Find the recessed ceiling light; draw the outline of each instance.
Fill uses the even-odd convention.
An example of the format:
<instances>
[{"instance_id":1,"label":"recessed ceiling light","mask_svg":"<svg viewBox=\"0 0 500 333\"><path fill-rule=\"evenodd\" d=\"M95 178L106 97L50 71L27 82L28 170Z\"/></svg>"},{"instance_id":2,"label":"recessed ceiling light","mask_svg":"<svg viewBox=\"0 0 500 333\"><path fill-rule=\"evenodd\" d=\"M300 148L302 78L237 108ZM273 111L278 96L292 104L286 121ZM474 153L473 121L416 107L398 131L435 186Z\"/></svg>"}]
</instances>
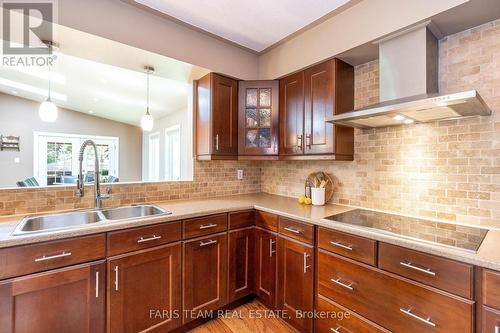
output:
<instances>
[{"instance_id":1,"label":"recessed ceiling light","mask_svg":"<svg viewBox=\"0 0 500 333\"><path fill-rule=\"evenodd\" d=\"M393 119L397 121L402 121L406 119L403 115L397 114L399 115L394 116Z\"/></svg>"},{"instance_id":2,"label":"recessed ceiling light","mask_svg":"<svg viewBox=\"0 0 500 333\"><path fill-rule=\"evenodd\" d=\"M18 94L18 92L14 90L10 92L13 94L16 95Z\"/></svg>"},{"instance_id":3,"label":"recessed ceiling light","mask_svg":"<svg viewBox=\"0 0 500 333\"><path fill-rule=\"evenodd\" d=\"M404 120L405 125L406 124L410 124L414 123L414 120L412 119L408 119Z\"/></svg>"},{"instance_id":4,"label":"recessed ceiling light","mask_svg":"<svg viewBox=\"0 0 500 333\"><path fill-rule=\"evenodd\" d=\"M94 111L92 110L87 111L91 114L94 114Z\"/></svg>"},{"instance_id":5,"label":"recessed ceiling light","mask_svg":"<svg viewBox=\"0 0 500 333\"><path fill-rule=\"evenodd\" d=\"M107 79L103 78L101 78L101 82L103 83L107 83L108 82Z\"/></svg>"}]
</instances>

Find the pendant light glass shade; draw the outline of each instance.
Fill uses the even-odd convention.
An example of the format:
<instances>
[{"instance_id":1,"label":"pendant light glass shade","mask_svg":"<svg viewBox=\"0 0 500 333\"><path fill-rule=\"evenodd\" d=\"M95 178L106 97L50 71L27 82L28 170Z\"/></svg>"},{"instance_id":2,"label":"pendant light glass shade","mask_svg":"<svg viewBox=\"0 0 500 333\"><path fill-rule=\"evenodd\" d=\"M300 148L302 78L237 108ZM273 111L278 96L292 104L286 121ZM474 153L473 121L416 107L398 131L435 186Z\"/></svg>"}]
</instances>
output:
<instances>
[{"instance_id":1,"label":"pendant light glass shade","mask_svg":"<svg viewBox=\"0 0 500 333\"><path fill-rule=\"evenodd\" d=\"M58 109L56 105L54 104L50 98L46 98L48 99L43 102L42 102L39 108L39 116L43 122L54 122L57 120L58 116Z\"/></svg>"},{"instance_id":2,"label":"pendant light glass shade","mask_svg":"<svg viewBox=\"0 0 500 333\"><path fill-rule=\"evenodd\" d=\"M141 123L141 128L145 131L151 131L153 128L154 124L154 120L149 111L144 115L142 116Z\"/></svg>"},{"instance_id":3,"label":"pendant light glass shade","mask_svg":"<svg viewBox=\"0 0 500 333\"><path fill-rule=\"evenodd\" d=\"M154 68L147 66L146 65L145 70L147 74L147 109L146 114L142 116L141 121L141 128L145 131L150 131L153 129L154 125L154 120L152 116L149 111L149 96L150 92L149 83L149 79L150 73L154 72Z\"/></svg>"}]
</instances>

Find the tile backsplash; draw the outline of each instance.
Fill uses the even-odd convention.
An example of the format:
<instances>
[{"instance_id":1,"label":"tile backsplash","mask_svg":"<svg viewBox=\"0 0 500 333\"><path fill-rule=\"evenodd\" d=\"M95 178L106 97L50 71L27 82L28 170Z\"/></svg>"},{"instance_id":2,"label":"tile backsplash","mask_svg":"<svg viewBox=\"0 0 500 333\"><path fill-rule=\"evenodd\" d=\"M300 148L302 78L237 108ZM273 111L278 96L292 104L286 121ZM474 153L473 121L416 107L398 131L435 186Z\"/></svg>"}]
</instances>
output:
<instances>
[{"instance_id":1,"label":"tile backsplash","mask_svg":"<svg viewBox=\"0 0 500 333\"><path fill-rule=\"evenodd\" d=\"M258 162L232 161L212 161L208 162L194 162L194 181L126 184L112 184L111 189L111 199L102 201L104 207L180 199L199 198L260 192L260 168ZM85 197L79 198L75 196L75 186L69 187L60 187L33 189L22 188L16 189L0 189L0 215L27 214L74 209L89 208L94 206L93 198L94 192L93 186L86 186ZM244 169L244 180L237 180L236 175L237 169Z\"/></svg>"},{"instance_id":2,"label":"tile backsplash","mask_svg":"<svg viewBox=\"0 0 500 333\"><path fill-rule=\"evenodd\" d=\"M337 179L339 184L333 197L332 202L468 223L500 227L500 109L500 19L445 38L439 42L440 92L454 92L476 88L494 113L491 117L478 117L405 126L355 131L355 158L354 162L322 161L227 161L195 162L194 182L177 182L134 184L116 184L112 186L112 199L104 202L104 206L111 206L176 199L199 198L237 194L264 192L296 197L304 192L304 181L308 174L314 171L324 170ZM92 188L88 188L84 199L74 197L74 186L44 189L0 189L0 215L20 214L93 207ZM378 102L378 60L355 67L355 104L357 108ZM241 168L246 173L243 180L236 180L236 170Z\"/></svg>"},{"instance_id":3,"label":"tile backsplash","mask_svg":"<svg viewBox=\"0 0 500 333\"><path fill-rule=\"evenodd\" d=\"M429 217L468 223L500 227L500 115L500 19L478 27L449 36L439 42L440 92L454 92L477 89L494 113L491 117L480 117L395 127L355 131L355 158L353 162L309 161L279 161L263 163L261 177L262 191L289 196L296 196L304 192L304 181L308 174L314 171L324 170L338 179L339 185L331 202L405 213L425 217ZM378 102L378 60L355 67L355 102L356 108Z\"/></svg>"}]
</instances>

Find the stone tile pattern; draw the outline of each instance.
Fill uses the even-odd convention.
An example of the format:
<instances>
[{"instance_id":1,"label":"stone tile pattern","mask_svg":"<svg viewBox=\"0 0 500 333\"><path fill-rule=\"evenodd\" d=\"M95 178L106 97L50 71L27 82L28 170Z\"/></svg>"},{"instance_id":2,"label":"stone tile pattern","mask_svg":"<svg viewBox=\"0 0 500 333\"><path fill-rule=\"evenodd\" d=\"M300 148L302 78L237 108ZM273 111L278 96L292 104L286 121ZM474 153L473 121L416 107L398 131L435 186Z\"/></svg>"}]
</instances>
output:
<instances>
[{"instance_id":1,"label":"stone tile pattern","mask_svg":"<svg viewBox=\"0 0 500 333\"><path fill-rule=\"evenodd\" d=\"M194 181L124 184L111 184L111 199L103 201L103 205L107 207L178 199L203 198L260 192L260 168L258 162L244 161L206 161L202 162L195 162ZM0 189L0 215L27 214L74 209L90 208L94 206L93 198L94 190L92 186L87 186L84 198L75 197L75 186L67 187L42 188L38 189ZM236 169L244 169L244 180L237 180Z\"/></svg>"},{"instance_id":2,"label":"stone tile pattern","mask_svg":"<svg viewBox=\"0 0 500 333\"><path fill-rule=\"evenodd\" d=\"M323 170L334 176L339 182L331 202L405 213L414 215L488 226L500 227L500 19L444 38L439 42L440 92L456 92L476 88L494 113L492 117L480 117L378 129L355 130L355 158L353 162L327 161L279 161L262 164L262 191L289 196L296 196L304 192L304 180L310 172ZM374 61L355 67L355 103L357 108L376 102L378 98L378 61Z\"/></svg>"}]
</instances>

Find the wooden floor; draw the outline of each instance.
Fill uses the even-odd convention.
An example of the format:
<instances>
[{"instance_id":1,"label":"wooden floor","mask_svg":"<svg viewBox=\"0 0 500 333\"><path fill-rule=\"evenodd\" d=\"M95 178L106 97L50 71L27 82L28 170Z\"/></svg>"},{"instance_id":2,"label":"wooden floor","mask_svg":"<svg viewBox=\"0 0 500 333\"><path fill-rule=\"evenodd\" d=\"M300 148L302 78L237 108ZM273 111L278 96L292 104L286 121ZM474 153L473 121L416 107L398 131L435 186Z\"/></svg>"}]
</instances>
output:
<instances>
[{"instance_id":1,"label":"wooden floor","mask_svg":"<svg viewBox=\"0 0 500 333\"><path fill-rule=\"evenodd\" d=\"M264 313L269 310L260 303L255 300L230 311L230 315L212 320L190 331L190 333L252 333L256 332L261 333L296 333L296 331L289 326L282 319L272 317L264 318L250 318L250 312Z\"/></svg>"}]
</instances>

